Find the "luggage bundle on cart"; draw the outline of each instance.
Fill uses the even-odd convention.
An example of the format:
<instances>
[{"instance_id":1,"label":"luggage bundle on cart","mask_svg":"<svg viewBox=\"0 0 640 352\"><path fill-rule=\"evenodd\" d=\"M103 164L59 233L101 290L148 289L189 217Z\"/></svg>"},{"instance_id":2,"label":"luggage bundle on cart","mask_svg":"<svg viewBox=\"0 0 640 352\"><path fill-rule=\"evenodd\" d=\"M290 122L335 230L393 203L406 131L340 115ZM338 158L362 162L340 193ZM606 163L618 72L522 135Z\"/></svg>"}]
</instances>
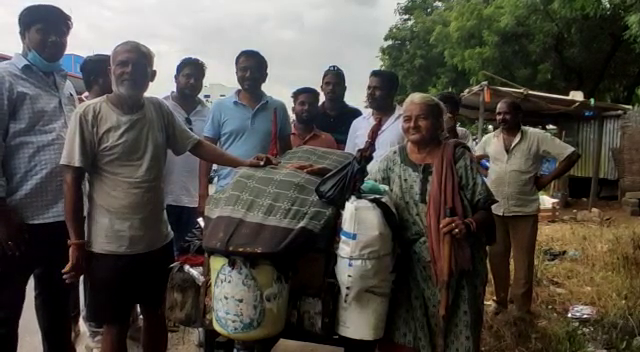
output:
<instances>
[{"instance_id":1,"label":"luggage bundle on cart","mask_svg":"<svg viewBox=\"0 0 640 352\"><path fill-rule=\"evenodd\" d=\"M292 167L301 164L310 164L334 170L354 159L352 154L321 148L299 147L286 153L280 160L281 165L262 168L245 168L237 170L233 181L228 187L210 197L205 211L204 248L208 255L210 287L206 310L209 320L206 324L222 335L238 341L254 341L280 336L323 343L335 334L335 308L339 290L333 272L335 239L337 234L339 210L319 199L315 190L321 178L309 175Z\"/></svg>"}]
</instances>

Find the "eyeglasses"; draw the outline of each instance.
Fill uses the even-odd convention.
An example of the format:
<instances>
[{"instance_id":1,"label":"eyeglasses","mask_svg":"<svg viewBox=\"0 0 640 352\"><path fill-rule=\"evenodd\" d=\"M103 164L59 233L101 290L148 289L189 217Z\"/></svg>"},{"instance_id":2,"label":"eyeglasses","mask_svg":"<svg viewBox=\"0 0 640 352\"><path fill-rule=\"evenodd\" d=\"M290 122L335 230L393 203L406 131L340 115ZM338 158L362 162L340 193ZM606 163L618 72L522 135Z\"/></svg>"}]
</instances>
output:
<instances>
[{"instance_id":1,"label":"eyeglasses","mask_svg":"<svg viewBox=\"0 0 640 352\"><path fill-rule=\"evenodd\" d=\"M185 119L185 122L188 128L192 133L193 131L193 124L191 118L187 116Z\"/></svg>"}]
</instances>

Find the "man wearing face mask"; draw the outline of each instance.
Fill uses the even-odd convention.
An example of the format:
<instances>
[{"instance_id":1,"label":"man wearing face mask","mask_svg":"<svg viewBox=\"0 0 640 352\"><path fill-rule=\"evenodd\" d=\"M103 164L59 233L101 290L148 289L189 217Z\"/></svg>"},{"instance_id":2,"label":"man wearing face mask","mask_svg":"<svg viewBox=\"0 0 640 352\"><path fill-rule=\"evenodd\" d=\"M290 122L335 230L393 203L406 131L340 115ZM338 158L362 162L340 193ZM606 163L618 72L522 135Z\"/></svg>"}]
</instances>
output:
<instances>
[{"instance_id":1,"label":"man wearing face mask","mask_svg":"<svg viewBox=\"0 0 640 352\"><path fill-rule=\"evenodd\" d=\"M262 89L268 75L268 63L264 56L255 50L244 50L238 54L235 61L236 75L240 88L235 94L219 100L214 103L204 131L205 139L217 145L222 149L239 158L247 158L257 154L264 154L268 153L273 140L277 139L278 148L277 153L281 155L291 149L291 122L286 107L284 103L266 94ZM208 180L211 170L211 165L201 161L200 166L200 192L199 211L202 212L208 195ZM222 167L218 169L218 176L216 186L216 191L223 189L233 180L234 170Z\"/></svg>"},{"instance_id":2,"label":"man wearing face mask","mask_svg":"<svg viewBox=\"0 0 640 352\"><path fill-rule=\"evenodd\" d=\"M35 284L35 303L44 351L73 351L70 307L72 286L65 283L60 274L68 260L68 233L64 221L63 176L58 164L63 147L68 118L73 112L78 98L60 63L67 46L67 39L72 26L71 17L59 8L49 5L35 5L25 8L19 15L19 32L23 47L22 53L0 64L0 351L17 351L19 322L23 307L27 283L32 273Z\"/></svg>"},{"instance_id":3,"label":"man wearing face mask","mask_svg":"<svg viewBox=\"0 0 640 352\"><path fill-rule=\"evenodd\" d=\"M231 167L258 167L272 164L273 160L263 155L251 160L238 159L201 139L176 117L162 100L144 95L150 84L155 79L154 56L148 47L129 40L117 46L111 54L111 76L113 84L113 93L81 105L70 121L61 161L64 173L65 215L70 237L69 263L63 272L65 280L73 281L83 274L86 260L86 279L89 294L88 311L95 322L104 325L101 352L126 351L130 315L135 305L139 305L143 318L142 346L144 351L167 351L167 330L164 305L170 266L174 260L172 235L165 212L164 188L164 173L168 149L178 156L187 152L208 162ZM82 184L85 174L90 177L86 238L83 216Z\"/></svg>"},{"instance_id":4,"label":"man wearing face mask","mask_svg":"<svg viewBox=\"0 0 640 352\"><path fill-rule=\"evenodd\" d=\"M165 170L165 194L166 210L169 223L174 234L174 253L176 257L185 253L183 246L187 234L195 228L198 216L197 208L198 204L199 160L194 156L186 154L178 157L168 152ZM202 90L206 69L206 65L201 60L194 58L185 58L178 64L174 78L176 85L176 90L163 99L177 118L181 121L193 132L198 136L202 136L205 124L210 112L209 108L198 96Z\"/></svg>"},{"instance_id":5,"label":"man wearing face mask","mask_svg":"<svg viewBox=\"0 0 640 352\"><path fill-rule=\"evenodd\" d=\"M319 101L319 92L311 87L302 87L293 92L292 96L294 105L292 109L295 116L291 137L291 143L293 148L304 146L308 146L332 149L338 149L336 142L330 134L321 131L316 128L316 122L319 116L319 109L318 105Z\"/></svg>"},{"instance_id":6,"label":"man wearing face mask","mask_svg":"<svg viewBox=\"0 0 640 352\"><path fill-rule=\"evenodd\" d=\"M368 169L371 170L376 167L377 162L390 150L405 142L405 138L401 129L402 121L402 107L395 105L395 99L399 86L399 78L394 72L386 70L375 70L371 72L367 89L367 103L371 111L356 119L351 126L346 144L345 151L355 154L360 149L364 147L370 131L375 124L381 127L375 145L375 151L373 156L373 160L369 165Z\"/></svg>"},{"instance_id":7,"label":"man wearing face mask","mask_svg":"<svg viewBox=\"0 0 640 352\"><path fill-rule=\"evenodd\" d=\"M513 300L518 314L530 314L533 292L534 265L538 223L539 201L538 192L560 177L570 171L580 158L580 154L572 147L558 139L538 129L522 126L523 109L519 103L506 98L497 104L496 113L499 129L485 136L476 148L476 159L480 161L488 157L491 163L488 173L487 183L498 201L492 208L496 226L496 242L489 250L489 261L495 289L494 314L499 314L508 308L509 298ZM560 161L557 167L551 174L539 177L543 157L553 157ZM515 266L513 284L510 288L510 261L512 249Z\"/></svg>"}]
</instances>

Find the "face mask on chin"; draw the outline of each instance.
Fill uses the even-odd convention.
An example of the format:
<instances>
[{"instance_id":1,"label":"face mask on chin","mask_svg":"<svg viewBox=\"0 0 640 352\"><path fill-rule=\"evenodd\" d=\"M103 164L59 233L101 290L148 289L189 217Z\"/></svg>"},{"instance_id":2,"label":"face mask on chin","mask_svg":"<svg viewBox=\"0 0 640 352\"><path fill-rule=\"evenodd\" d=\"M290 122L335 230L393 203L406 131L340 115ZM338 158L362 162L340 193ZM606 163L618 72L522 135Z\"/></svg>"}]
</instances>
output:
<instances>
[{"instance_id":1,"label":"face mask on chin","mask_svg":"<svg viewBox=\"0 0 640 352\"><path fill-rule=\"evenodd\" d=\"M26 58L31 64L37 68L42 72L49 73L63 70L62 66L60 61L55 62L51 63L42 58L36 51L32 49L28 49Z\"/></svg>"}]
</instances>

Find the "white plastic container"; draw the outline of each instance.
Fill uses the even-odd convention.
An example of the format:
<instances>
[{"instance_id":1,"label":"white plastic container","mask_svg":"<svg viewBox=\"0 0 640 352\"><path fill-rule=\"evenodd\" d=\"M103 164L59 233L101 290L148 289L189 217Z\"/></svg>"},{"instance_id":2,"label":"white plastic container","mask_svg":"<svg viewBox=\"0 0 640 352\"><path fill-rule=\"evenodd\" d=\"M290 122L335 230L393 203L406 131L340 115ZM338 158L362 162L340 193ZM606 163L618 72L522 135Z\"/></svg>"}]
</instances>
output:
<instances>
[{"instance_id":1,"label":"white plastic container","mask_svg":"<svg viewBox=\"0 0 640 352\"><path fill-rule=\"evenodd\" d=\"M289 286L282 275L266 261L259 262L251 267L247 261L241 258L232 258L232 265L227 258L220 256L212 256L210 260L213 318L213 328L223 336L240 341L257 341L278 335L284 328L286 322L289 290Z\"/></svg>"}]
</instances>

